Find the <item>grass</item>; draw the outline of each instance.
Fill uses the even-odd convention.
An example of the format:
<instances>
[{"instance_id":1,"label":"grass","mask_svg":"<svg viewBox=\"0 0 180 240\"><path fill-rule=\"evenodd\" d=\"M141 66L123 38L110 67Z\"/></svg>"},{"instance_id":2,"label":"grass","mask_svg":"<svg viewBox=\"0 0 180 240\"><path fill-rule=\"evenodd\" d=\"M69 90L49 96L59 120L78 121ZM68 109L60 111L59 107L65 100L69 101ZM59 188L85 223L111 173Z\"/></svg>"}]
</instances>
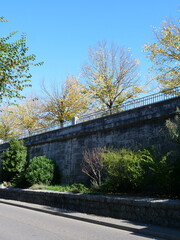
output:
<instances>
[{"instance_id":1,"label":"grass","mask_svg":"<svg viewBox=\"0 0 180 240\"><path fill-rule=\"evenodd\" d=\"M35 190L47 190L63 192L69 192L76 193L89 194L104 195L104 194L120 196L135 197L152 197L161 198L178 199L179 201L180 197L179 195L170 195L164 194L166 195L154 193L137 193L133 192L129 193L113 193L97 191L96 189L92 189L88 188L82 184L74 184L66 186L57 185L51 186L49 186L41 184L40 185L36 184L32 186L31 185L30 189Z\"/></svg>"},{"instance_id":2,"label":"grass","mask_svg":"<svg viewBox=\"0 0 180 240\"><path fill-rule=\"evenodd\" d=\"M105 195L117 196L136 197L141 197L164 198L172 199L176 200L180 200L180 195L159 194L155 193L139 192L124 192L118 193L101 191L97 189L91 189L82 184L74 184L66 186L56 185L51 186L40 184L36 184L32 186L28 189L37 190L47 190L60 192L64 192L79 193L86 194Z\"/></svg>"},{"instance_id":3,"label":"grass","mask_svg":"<svg viewBox=\"0 0 180 240\"><path fill-rule=\"evenodd\" d=\"M66 186L55 185L55 186L39 185L36 184L36 185L31 186L30 189L35 190L49 190L63 192L81 193L90 193L91 191L90 189L86 187L82 184L74 184Z\"/></svg>"}]
</instances>

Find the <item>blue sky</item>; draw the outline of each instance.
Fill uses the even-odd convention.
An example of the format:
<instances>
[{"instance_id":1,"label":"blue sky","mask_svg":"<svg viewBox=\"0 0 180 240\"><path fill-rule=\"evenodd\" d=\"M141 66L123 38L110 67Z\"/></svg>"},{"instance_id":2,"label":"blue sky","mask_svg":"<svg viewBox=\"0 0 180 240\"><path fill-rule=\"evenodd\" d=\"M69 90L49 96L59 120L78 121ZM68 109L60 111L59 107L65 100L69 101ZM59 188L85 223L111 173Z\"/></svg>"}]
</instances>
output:
<instances>
[{"instance_id":1,"label":"blue sky","mask_svg":"<svg viewBox=\"0 0 180 240\"><path fill-rule=\"evenodd\" d=\"M32 69L32 88L25 91L27 95L33 92L39 92L41 80L45 82L47 86L54 82L61 85L66 78L67 74L78 76L82 65L88 59L87 51L89 47L93 47L98 41L104 40L108 42L114 42L120 46L130 48L134 57L140 59L140 67L141 79L143 82L148 73L148 68L150 65L145 53L142 52L142 46L146 43L155 41L152 27L160 27L163 20L167 18L172 18L176 20L179 16L180 4L179 0L128 0L124 1L120 0L8 0L1 1L0 16L3 16L10 21L1 25L1 37L12 31L16 30L27 33L27 44L29 48L29 53L34 53L37 57L37 61L44 61L44 65L40 67L36 67Z\"/></svg>"}]
</instances>

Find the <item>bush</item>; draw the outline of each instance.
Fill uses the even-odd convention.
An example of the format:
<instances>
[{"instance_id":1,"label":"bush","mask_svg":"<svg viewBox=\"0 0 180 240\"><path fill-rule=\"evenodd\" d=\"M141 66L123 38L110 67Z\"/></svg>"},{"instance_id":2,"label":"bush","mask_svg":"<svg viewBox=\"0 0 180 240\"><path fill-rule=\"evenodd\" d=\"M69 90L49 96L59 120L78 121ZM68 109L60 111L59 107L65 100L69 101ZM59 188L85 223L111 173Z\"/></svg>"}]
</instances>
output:
<instances>
[{"instance_id":1,"label":"bush","mask_svg":"<svg viewBox=\"0 0 180 240\"><path fill-rule=\"evenodd\" d=\"M70 186L70 191L74 193L85 193L89 191L89 189L83 184L77 183L79 184L75 183Z\"/></svg>"},{"instance_id":2,"label":"bush","mask_svg":"<svg viewBox=\"0 0 180 240\"><path fill-rule=\"evenodd\" d=\"M142 175L142 170L140 164L140 152L134 152L130 150L126 149L122 148L124 149L114 150L110 150L107 152L102 154L104 165L105 163L105 168L107 172L107 177L105 180L104 187L106 191L115 192L123 191L127 191L138 188L139 184L141 183Z\"/></svg>"},{"instance_id":3,"label":"bush","mask_svg":"<svg viewBox=\"0 0 180 240\"><path fill-rule=\"evenodd\" d=\"M141 151L141 165L143 173L143 176L142 189L146 191L157 192L169 193L171 190L171 181L174 164L170 160L170 153L168 153L164 156L159 155L155 149L154 147L153 147L149 149L145 149Z\"/></svg>"},{"instance_id":4,"label":"bush","mask_svg":"<svg viewBox=\"0 0 180 240\"><path fill-rule=\"evenodd\" d=\"M7 181L12 183L16 185L19 184L22 179L22 176L25 171L27 161L26 160L27 154L27 150L23 143L23 141L21 140L12 139L9 144L9 148L3 153L2 162L2 169L3 181Z\"/></svg>"},{"instance_id":5,"label":"bush","mask_svg":"<svg viewBox=\"0 0 180 240\"><path fill-rule=\"evenodd\" d=\"M34 158L30 160L29 165L27 169L26 178L27 180L31 185L36 184L47 184L47 185L51 184L52 181L54 176L55 166L54 162L50 159L49 159L44 156L37 156L39 157L34 157Z\"/></svg>"}]
</instances>

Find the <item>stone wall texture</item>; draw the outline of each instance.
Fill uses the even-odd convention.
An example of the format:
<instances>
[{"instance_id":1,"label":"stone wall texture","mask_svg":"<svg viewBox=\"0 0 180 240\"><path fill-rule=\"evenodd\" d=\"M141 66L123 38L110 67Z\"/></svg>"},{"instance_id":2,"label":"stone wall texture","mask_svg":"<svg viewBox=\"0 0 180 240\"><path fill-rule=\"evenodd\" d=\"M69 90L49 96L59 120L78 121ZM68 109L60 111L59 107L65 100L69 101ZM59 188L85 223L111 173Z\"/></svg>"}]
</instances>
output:
<instances>
[{"instance_id":1,"label":"stone wall texture","mask_svg":"<svg viewBox=\"0 0 180 240\"><path fill-rule=\"evenodd\" d=\"M104 117L82 123L68 127L25 138L24 137L24 142L28 149L28 155L30 159L35 156L44 155L54 160L58 166L61 174L61 184L82 183L87 183L88 179L85 174L82 173L81 164L83 158L82 154L84 150L93 148L94 147L105 147L103 146L118 148L122 148L122 147L134 149L155 146L159 152L164 153L171 150L175 147L168 137L165 125L166 120L174 117L177 107L180 107L180 96L172 99L145 106ZM3 151L8 148L8 144L0 144L0 159Z\"/></svg>"},{"instance_id":2,"label":"stone wall texture","mask_svg":"<svg viewBox=\"0 0 180 240\"><path fill-rule=\"evenodd\" d=\"M45 205L60 208L65 210L69 210L109 217L128 220L141 222L144 223L158 225L166 227L171 227L180 228L180 200L158 199L153 198L127 197L117 197L97 195L79 194L63 193L51 191L40 191L13 189L0 189L0 199L8 199L21 201L31 203Z\"/></svg>"}]
</instances>

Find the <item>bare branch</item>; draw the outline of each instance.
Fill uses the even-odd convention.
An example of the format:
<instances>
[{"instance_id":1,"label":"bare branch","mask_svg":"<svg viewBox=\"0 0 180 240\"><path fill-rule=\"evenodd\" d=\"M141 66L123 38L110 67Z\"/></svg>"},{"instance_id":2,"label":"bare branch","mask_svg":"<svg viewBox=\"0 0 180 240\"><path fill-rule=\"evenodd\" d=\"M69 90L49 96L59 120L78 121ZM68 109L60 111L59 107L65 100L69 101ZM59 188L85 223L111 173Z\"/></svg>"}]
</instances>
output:
<instances>
[{"instance_id":1,"label":"bare branch","mask_svg":"<svg viewBox=\"0 0 180 240\"><path fill-rule=\"evenodd\" d=\"M94 183L99 186L101 185L102 172L104 167L101 155L105 150L105 148L92 148L94 149L84 151L83 154L83 161L81 167L82 165L82 170L86 175L90 177L92 183Z\"/></svg>"}]
</instances>

